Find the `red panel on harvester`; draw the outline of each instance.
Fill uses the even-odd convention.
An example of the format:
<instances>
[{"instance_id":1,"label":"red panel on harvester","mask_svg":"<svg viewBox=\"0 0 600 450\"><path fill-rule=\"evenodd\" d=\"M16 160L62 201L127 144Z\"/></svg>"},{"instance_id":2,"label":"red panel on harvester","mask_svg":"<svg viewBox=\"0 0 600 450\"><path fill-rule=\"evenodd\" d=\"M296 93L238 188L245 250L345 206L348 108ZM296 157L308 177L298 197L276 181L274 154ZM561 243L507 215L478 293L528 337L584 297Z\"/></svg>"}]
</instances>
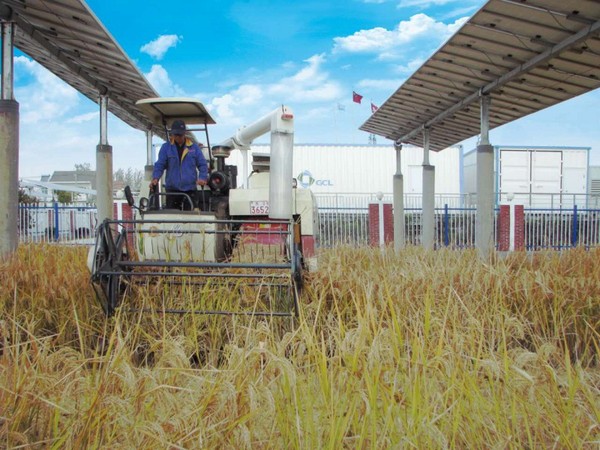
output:
<instances>
[{"instance_id":1,"label":"red panel on harvester","mask_svg":"<svg viewBox=\"0 0 600 450\"><path fill-rule=\"evenodd\" d=\"M271 224L267 223L246 223L241 226L244 243L253 243L267 245L283 244L287 235L287 231L288 227L287 224L281 223L275 223Z\"/></svg>"}]
</instances>

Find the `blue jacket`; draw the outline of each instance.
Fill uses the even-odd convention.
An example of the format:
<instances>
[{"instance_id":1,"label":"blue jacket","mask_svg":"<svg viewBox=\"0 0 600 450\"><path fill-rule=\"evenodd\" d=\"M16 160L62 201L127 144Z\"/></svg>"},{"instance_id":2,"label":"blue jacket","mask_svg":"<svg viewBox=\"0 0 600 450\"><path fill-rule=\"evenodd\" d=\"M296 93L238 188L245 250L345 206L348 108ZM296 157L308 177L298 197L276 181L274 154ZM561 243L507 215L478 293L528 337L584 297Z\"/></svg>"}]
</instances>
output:
<instances>
[{"instance_id":1,"label":"blue jacket","mask_svg":"<svg viewBox=\"0 0 600 450\"><path fill-rule=\"evenodd\" d=\"M163 144L160 149L158 159L154 165L152 178L160 178L165 170L167 171L165 182L165 187L169 189L184 191L190 191L196 189L197 180L208 180L208 166L205 157L197 144L186 138L184 149L181 161L179 161L177 146L172 140Z\"/></svg>"}]
</instances>

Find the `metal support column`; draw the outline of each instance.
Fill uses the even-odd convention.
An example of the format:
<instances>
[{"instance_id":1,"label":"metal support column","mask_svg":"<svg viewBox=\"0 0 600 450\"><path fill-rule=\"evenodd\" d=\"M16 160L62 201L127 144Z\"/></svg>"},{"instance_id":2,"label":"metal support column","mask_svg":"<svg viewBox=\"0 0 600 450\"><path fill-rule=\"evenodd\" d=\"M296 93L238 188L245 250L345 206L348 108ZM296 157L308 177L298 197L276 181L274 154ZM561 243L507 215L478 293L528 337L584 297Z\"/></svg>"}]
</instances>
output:
<instances>
[{"instance_id":1,"label":"metal support column","mask_svg":"<svg viewBox=\"0 0 600 450\"><path fill-rule=\"evenodd\" d=\"M152 143L153 135L151 130L147 130L146 133L147 157L146 164L144 168L144 181L141 187L140 197L148 197L149 191L149 185L152 179L152 175L154 166L153 145Z\"/></svg>"},{"instance_id":2,"label":"metal support column","mask_svg":"<svg viewBox=\"0 0 600 450\"><path fill-rule=\"evenodd\" d=\"M2 46L1 88L0 103L0 258L4 258L15 252L18 246L18 226L19 220L18 197L18 175L19 167L18 163L19 149L19 104L14 100L13 85L13 60L15 23L11 21L12 17L12 11L10 7L1 4L0 9L0 19Z\"/></svg>"},{"instance_id":3,"label":"metal support column","mask_svg":"<svg viewBox=\"0 0 600 450\"><path fill-rule=\"evenodd\" d=\"M401 157L402 143L396 142L394 145L396 152L396 172L393 179L393 207L394 229L394 248L395 252L398 252L405 247L405 225L404 202L403 181L403 177L401 169Z\"/></svg>"},{"instance_id":4,"label":"metal support column","mask_svg":"<svg viewBox=\"0 0 600 450\"><path fill-rule=\"evenodd\" d=\"M424 128L423 133L424 145L423 154L422 177L422 190L423 194L422 207L422 219L421 240L422 246L426 249L434 249L435 206L435 184L435 167L429 164L430 140L430 132L429 128Z\"/></svg>"},{"instance_id":5,"label":"metal support column","mask_svg":"<svg viewBox=\"0 0 600 450\"><path fill-rule=\"evenodd\" d=\"M481 127L481 138L477 150L477 201L475 243L480 256L485 258L489 256L490 252L494 247L493 237L494 233L493 225L494 223L494 149L489 140L489 119L490 97L487 93L480 97Z\"/></svg>"},{"instance_id":6,"label":"metal support column","mask_svg":"<svg viewBox=\"0 0 600 450\"><path fill-rule=\"evenodd\" d=\"M101 93L99 98L100 114L100 141L97 146L96 161L96 185L97 195L98 223L102 223L106 219L113 219L114 214L113 209L113 169L112 146L108 145L107 131L108 96L106 90Z\"/></svg>"}]
</instances>

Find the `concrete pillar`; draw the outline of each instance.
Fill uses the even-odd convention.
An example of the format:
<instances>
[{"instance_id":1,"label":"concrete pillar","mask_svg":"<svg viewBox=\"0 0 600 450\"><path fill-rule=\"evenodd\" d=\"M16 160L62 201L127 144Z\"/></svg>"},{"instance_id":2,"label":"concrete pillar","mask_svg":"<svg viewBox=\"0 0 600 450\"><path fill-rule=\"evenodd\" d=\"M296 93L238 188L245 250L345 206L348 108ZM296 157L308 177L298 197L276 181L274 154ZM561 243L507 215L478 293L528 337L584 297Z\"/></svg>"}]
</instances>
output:
<instances>
[{"instance_id":1,"label":"concrete pillar","mask_svg":"<svg viewBox=\"0 0 600 450\"><path fill-rule=\"evenodd\" d=\"M434 189L435 181L435 167L431 165L423 165L422 169L423 193L422 216L422 227L421 234L422 246L427 249L434 249L435 218L435 193Z\"/></svg>"},{"instance_id":2,"label":"concrete pillar","mask_svg":"<svg viewBox=\"0 0 600 450\"><path fill-rule=\"evenodd\" d=\"M396 253L405 247L405 224L404 203L403 180L403 176L401 172L401 156L402 144L397 142L394 145L396 152L396 172L393 179L393 203L394 225L394 249Z\"/></svg>"},{"instance_id":3,"label":"concrete pillar","mask_svg":"<svg viewBox=\"0 0 600 450\"><path fill-rule=\"evenodd\" d=\"M493 225L494 223L494 149L489 140L489 114L490 98L487 94L481 96L481 136L480 143L477 147L477 203L476 220L475 241L476 247L481 257L486 258L494 247L493 237L494 233Z\"/></svg>"},{"instance_id":4,"label":"concrete pillar","mask_svg":"<svg viewBox=\"0 0 600 450\"><path fill-rule=\"evenodd\" d=\"M18 246L18 232L17 225L19 220L18 199L18 175L19 167L18 163L19 147L19 104L14 100L13 87L13 55L14 23L5 20L10 20L12 13L9 7L2 6L0 18L2 45L2 81L0 101L0 258L4 258L15 252Z\"/></svg>"},{"instance_id":5,"label":"concrete pillar","mask_svg":"<svg viewBox=\"0 0 600 450\"><path fill-rule=\"evenodd\" d=\"M486 257L493 248L494 198L494 149L492 145L477 145L477 201L475 241L476 247L482 257Z\"/></svg>"},{"instance_id":6,"label":"concrete pillar","mask_svg":"<svg viewBox=\"0 0 600 450\"><path fill-rule=\"evenodd\" d=\"M18 199L18 165L19 143L19 103L13 100L0 99L0 257L3 258L16 251L18 244L18 234L17 225L19 220Z\"/></svg>"},{"instance_id":7,"label":"concrete pillar","mask_svg":"<svg viewBox=\"0 0 600 450\"><path fill-rule=\"evenodd\" d=\"M108 145L107 132L107 124L108 98L105 91L99 98L100 112L100 142L97 146L96 161L96 186L97 196L98 222L101 223L106 219L113 219L113 169L112 146Z\"/></svg>"},{"instance_id":8,"label":"concrete pillar","mask_svg":"<svg viewBox=\"0 0 600 450\"><path fill-rule=\"evenodd\" d=\"M429 164L429 155L430 147L429 136L430 130L426 127L423 132L424 142L422 173L422 218L421 241L423 247L427 249L434 249L435 214L435 167Z\"/></svg>"}]
</instances>

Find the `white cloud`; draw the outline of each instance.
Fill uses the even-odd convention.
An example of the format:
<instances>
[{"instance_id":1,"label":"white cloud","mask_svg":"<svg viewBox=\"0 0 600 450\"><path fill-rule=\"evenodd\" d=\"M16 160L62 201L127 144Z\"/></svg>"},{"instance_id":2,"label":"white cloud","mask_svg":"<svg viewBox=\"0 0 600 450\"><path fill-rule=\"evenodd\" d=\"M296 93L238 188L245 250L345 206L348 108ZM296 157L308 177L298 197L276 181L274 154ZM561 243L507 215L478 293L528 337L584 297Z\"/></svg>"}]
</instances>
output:
<instances>
[{"instance_id":1,"label":"white cloud","mask_svg":"<svg viewBox=\"0 0 600 450\"><path fill-rule=\"evenodd\" d=\"M266 83L242 84L230 91L213 99L210 106L221 119L233 120L239 124L238 118L243 115L243 111L252 107L252 113L259 106L280 104L284 102L289 103L301 103L333 101L341 96L343 91L339 83L330 79L329 74L321 69L325 59L324 53L310 57L304 61L305 65L295 73L272 84ZM259 118L252 116L253 119Z\"/></svg>"},{"instance_id":2,"label":"white cloud","mask_svg":"<svg viewBox=\"0 0 600 450\"><path fill-rule=\"evenodd\" d=\"M176 84L171 80L167 71L164 67L158 64L154 64L149 72L144 74L144 75L148 81L160 95L166 97L183 95L183 89Z\"/></svg>"},{"instance_id":3,"label":"white cloud","mask_svg":"<svg viewBox=\"0 0 600 450\"><path fill-rule=\"evenodd\" d=\"M462 6L452 10L446 13L442 16L439 18L444 19L448 19L467 15L471 16L473 13L478 7L478 5L471 5L469 6Z\"/></svg>"},{"instance_id":4,"label":"white cloud","mask_svg":"<svg viewBox=\"0 0 600 450\"><path fill-rule=\"evenodd\" d=\"M394 44L395 36L394 32L381 27L378 27L367 30L356 31L353 35L345 37L334 37L334 51L361 52L373 52L390 47Z\"/></svg>"},{"instance_id":5,"label":"white cloud","mask_svg":"<svg viewBox=\"0 0 600 450\"><path fill-rule=\"evenodd\" d=\"M17 56L14 60L15 78L21 81L15 88L15 97L20 106L19 176L36 178L43 174L50 174L56 170L72 170L75 164L88 163L94 168L96 163L96 147L99 141L99 118L98 106L80 94L76 90L34 61L25 56ZM132 155L131 148L145 149L145 137L143 132L133 130L120 120L109 114L108 139L113 148L114 167L143 167L145 151Z\"/></svg>"},{"instance_id":6,"label":"white cloud","mask_svg":"<svg viewBox=\"0 0 600 450\"><path fill-rule=\"evenodd\" d=\"M237 128L253 122L283 103L291 107L297 120L295 126L297 132L304 127L308 131L307 136L313 136L316 128L313 123L317 122L322 127L331 127L332 109L345 92L340 83L331 79L330 75L322 69L325 59L325 54L319 54L306 59L301 67L287 77L279 78L273 83L263 80L256 80L252 83L240 84L216 97L207 106L218 125L212 128L211 135L217 137L216 141L232 135ZM268 74L269 80L272 74Z\"/></svg>"},{"instance_id":7,"label":"white cloud","mask_svg":"<svg viewBox=\"0 0 600 450\"><path fill-rule=\"evenodd\" d=\"M257 85L241 85L236 89L224 95L214 98L211 103L212 109L214 109L220 119L233 119L236 123L240 122L235 118L239 115L242 108L257 104L263 98L263 91L261 87Z\"/></svg>"},{"instance_id":8,"label":"white cloud","mask_svg":"<svg viewBox=\"0 0 600 450\"><path fill-rule=\"evenodd\" d=\"M401 0L399 4L398 3L398 8L413 7L419 7L423 9L432 6L438 6L445 5L449 3L459 3L457 2L465 3L465 0Z\"/></svg>"},{"instance_id":9,"label":"white cloud","mask_svg":"<svg viewBox=\"0 0 600 450\"><path fill-rule=\"evenodd\" d=\"M79 96L76 90L34 61L24 56L14 57L14 64L15 72L23 72L31 77L30 82L15 89L15 97L20 104L20 116L23 124L29 124L41 121L47 121L62 117L71 112L79 103Z\"/></svg>"},{"instance_id":10,"label":"white cloud","mask_svg":"<svg viewBox=\"0 0 600 450\"><path fill-rule=\"evenodd\" d=\"M411 74L421 67L421 65L425 62L425 58L415 58L407 63L406 65L399 65L394 69L396 73L405 74Z\"/></svg>"},{"instance_id":11,"label":"white cloud","mask_svg":"<svg viewBox=\"0 0 600 450\"><path fill-rule=\"evenodd\" d=\"M439 22L425 14L421 13L412 16L408 21L401 21L395 29L389 30L379 27L366 30L360 30L349 36L334 38L334 52L367 53L379 53L382 59L387 59L395 56L400 48L415 41L422 39L432 40L438 42L450 37L468 18L461 18L450 24Z\"/></svg>"},{"instance_id":12,"label":"white cloud","mask_svg":"<svg viewBox=\"0 0 600 450\"><path fill-rule=\"evenodd\" d=\"M279 82L270 86L268 90L271 95L288 99L290 101L303 103L310 102L332 101L339 97L342 93L342 88L338 82L330 79L329 74L322 70L322 66L325 61L325 54L318 54L311 57L304 61L307 65L290 77L284 78Z\"/></svg>"},{"instance_id":13,"label":"white cloud","mask_svg":"<svg viewBox=\"0 0 600 450\"><path fill-rule=\"evenodd\" d=\"M405 80L400 78L398 79L367 79L361 80L358 84L358 88L362 90L370 89L391 92L395 91Z\"/></svg>"},{"instance_id":14,"label":"white cloud","mask_svg":"<svg viewBox=\"0 0 600 450\"><path fill-rule=\"evenodd\" d=\"M172 34L168 35L161 35L156 39L142 46L139 50L145 53L158 60L161 60L169 49L176 46L182 39L183 37Z\"/></svg>"},{"instance_id":15,"label":"white cloud","mask_svg":"<svg viewBox=\"0 0 600 450\"><path fill-rule=\"evenodd\" d=\"M86 122L88 122L94 120L99 121L99 111L96 111L87 113L77 115L67 120L68 123L79 124Z\"/></svg>"}]
</instances>

